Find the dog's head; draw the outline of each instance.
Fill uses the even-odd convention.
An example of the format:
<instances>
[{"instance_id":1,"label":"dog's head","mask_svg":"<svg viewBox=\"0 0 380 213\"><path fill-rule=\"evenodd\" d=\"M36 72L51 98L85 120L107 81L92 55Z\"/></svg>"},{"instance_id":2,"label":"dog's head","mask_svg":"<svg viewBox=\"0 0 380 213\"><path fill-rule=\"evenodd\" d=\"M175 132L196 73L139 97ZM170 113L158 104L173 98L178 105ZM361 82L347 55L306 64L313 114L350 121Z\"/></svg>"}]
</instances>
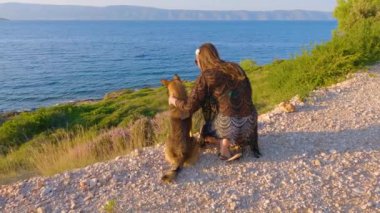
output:
<instances>
[{"instance_id":1,"label":"dog's head","mask_svg":"<svg viewBox=\"0 0 380 213\"><path fill-rule=\"evenodd\" d=\"M168 88L169 96L172 96L180 100L186 100L187 98L187 93L185 87L182 82L180 78L177 74L175 74L172 80L161 80L162 85L163 85Z\"/></svg>"},{"instance_id":2,"label":"dog's head","mask_svg":"<svg viewBox=\"0 0 380 213\"><path fill-rule=\"evenodd\" d=\"M172 80L161 80L162 85L164 85L168 90L169 97L170 96L174 97L180 100L187 100L187 94L186 89L181 80L179 76L177 74L175 75L174 75ZM184 119L189 117L189 113L187 112L180 111L180 110L172 106L170 106L170 112L172 117Z\"/></svg>"}]
</instances>

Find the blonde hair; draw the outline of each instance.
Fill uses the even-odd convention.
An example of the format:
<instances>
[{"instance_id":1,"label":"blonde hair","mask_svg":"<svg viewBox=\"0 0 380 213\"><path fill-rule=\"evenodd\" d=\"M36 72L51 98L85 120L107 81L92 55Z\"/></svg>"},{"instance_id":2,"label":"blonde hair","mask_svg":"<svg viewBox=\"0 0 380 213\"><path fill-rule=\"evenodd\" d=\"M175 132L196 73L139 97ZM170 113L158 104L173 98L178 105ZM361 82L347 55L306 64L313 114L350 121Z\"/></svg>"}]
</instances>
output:
<instances>
[{"instance_id":1,"label":"blonde hair","mask_svg":"<svg viewBox=\"0 0 380 213\"><path fill-rule=\"evenodd\" d=\"M246 77L245 73L239 65L235 63L230 62L226 62L220 59L218 52L214 45L210 43L206 43L202 45L196 51L196 53L198 57L198 63L202 72L212 69L218 69L223 72L230 75L234 80L244 80Z\"/></svg>"}]
</instances>

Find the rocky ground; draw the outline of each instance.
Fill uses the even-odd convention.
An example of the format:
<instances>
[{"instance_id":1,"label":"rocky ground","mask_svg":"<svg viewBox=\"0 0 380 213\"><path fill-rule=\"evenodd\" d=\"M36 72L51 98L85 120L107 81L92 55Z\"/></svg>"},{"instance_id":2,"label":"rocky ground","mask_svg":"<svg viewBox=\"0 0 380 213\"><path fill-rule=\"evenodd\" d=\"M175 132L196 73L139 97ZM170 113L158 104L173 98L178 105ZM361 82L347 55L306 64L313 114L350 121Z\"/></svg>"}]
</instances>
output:
<instances>
[{"instance_id":1,"label":"rocky ground","mask_svg":"<svg viewBox=\"0 0 380 213\"><path fill-rule=\"evenodd\" d=\"M267 114L260 116L260 147L264 157L257 159L247 154L239 161L229 163L221 162L216 156L217 148L211 147L207 148L196 165L185 169L180 173L176 182L170 185L161 183L160 176L168 166L164 159L162 145L138 151L129 156L120 157L108 162L98 163L85 168L46 178L38 177L5 186L0 186L0 212L100 212L110 210L117 212L147 211L162 212L203 212L207 211L230 212L289 212L380 212L380 66L376 66L369 72L354 74L346 81L328 88L315 91L305 103L292 100L296 107L296 113L285 113L278 108Z\"/></svg>"}]
</instances>

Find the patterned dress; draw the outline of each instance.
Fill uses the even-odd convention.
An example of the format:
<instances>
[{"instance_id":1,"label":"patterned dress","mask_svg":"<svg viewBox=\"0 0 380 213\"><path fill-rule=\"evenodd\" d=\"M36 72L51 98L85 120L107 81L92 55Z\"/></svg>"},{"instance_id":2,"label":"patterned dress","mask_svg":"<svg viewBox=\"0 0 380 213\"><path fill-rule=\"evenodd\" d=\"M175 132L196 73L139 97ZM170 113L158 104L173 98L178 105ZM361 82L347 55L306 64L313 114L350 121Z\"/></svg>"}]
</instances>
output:
<instances>
[{"instance_id":1,"label":"patterned dress","mask_svg":"<svg viewBox=\"0 0 380 213\"><path fill-rule=\"evenodd\" d=\"M221 114L218 114L215 120L212 121L209 129L210 135L220 139L229 139L233 144L240 145L244 145L241 143L247 143L255 133L254 131L257 124L257 113L252 113L254 114L244 117L235 117L225 116Z\"/></svg>"}]
</instances>

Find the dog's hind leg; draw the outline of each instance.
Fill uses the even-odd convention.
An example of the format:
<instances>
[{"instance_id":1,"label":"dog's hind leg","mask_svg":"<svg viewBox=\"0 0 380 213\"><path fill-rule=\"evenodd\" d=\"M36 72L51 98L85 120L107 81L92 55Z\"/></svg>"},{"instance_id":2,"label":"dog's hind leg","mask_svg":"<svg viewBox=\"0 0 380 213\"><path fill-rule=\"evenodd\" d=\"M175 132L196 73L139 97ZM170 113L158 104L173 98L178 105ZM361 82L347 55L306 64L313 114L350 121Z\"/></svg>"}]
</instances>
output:
<instances>
[{"instance_id":1,"label":"dog's hind leg","mask_svg":"<svg viewBox=\"0 0 380 213\"><path fill-rule=\"evenodd\" d=\"M162 181L168 183L172 183L173 181L176 177L178 173L181 169L181 167L177 166L179 167L173 168L164 174L161 179Z\"/></svg>"},{"instance_id":2,"label":"dog's hind leg","mask_svg":"<svg viewBox=\"0 0 380 213\"><path fill-rule=\"evenodd\" d=\"M175 165L167 172L162 176L161 180L164 182L168 183L172 183L182 168L184 163L184 159L181 159L180 162Z\"/></svg>"}]
</instances>

